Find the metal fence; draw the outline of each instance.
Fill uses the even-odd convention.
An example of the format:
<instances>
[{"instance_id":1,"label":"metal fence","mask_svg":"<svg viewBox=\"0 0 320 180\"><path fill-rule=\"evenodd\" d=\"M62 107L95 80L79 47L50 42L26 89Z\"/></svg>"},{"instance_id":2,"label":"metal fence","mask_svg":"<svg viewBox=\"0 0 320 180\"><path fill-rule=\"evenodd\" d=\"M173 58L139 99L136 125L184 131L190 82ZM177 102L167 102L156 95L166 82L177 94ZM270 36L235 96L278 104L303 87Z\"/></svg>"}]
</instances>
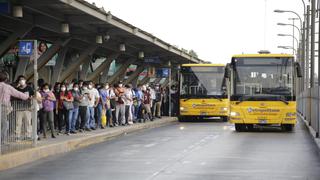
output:
<instances>
[{"instance_id":1,"label":"metal fence","mask_svg":"<svg viewBox=\"0 0 320 180\"><path fill-rule=\"evenodd\" d=\"M297 100L298 104L297 109L298 107L298 111L301 115L308 123L308 125L312 127L312 128L316 133L317 137L319 134L319 125L320 121L319 116L319 106L320 100L319 98L320 90L318 86L314 86L316 87L309 88L305 90L305 91L301 93Z\"/></svg>"},{"instance_id":2,"label":"metal fence","mask_svg":"<svg viewBox=\"0 0 320 180\"><path fill-rule=\"evenodd\" d=\"M36 128L37 119L34 113L36 113L36 110L33 105L33 100L24 101L18 100L12 100L10 105L0 104L0 114L1 120L0 127L0 136L1 134L0 143L0 154L5 154L21 150L32 147L35 145L37 137Z\"/></svg>"}]
</instances>

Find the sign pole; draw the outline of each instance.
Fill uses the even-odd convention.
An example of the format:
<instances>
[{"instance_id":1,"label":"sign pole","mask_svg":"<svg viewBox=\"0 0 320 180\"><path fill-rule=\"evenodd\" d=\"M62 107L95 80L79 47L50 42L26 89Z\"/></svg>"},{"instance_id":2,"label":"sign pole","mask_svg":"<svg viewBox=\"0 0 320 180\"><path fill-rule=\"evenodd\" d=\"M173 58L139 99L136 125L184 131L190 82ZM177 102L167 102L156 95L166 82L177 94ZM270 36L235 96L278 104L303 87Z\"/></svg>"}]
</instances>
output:
<instances>
[{"instance_id":1,"label":"sign pole","mask_svg":"<svg viewBox=\"0 0 320 180\"><path fill-rule=\"evenodd\" d=\"M169 93L168 91L169 95L169 117L173 116L172 115L172 104L171 99L172 101L171 94L171 75L172 77L171 72L172 74L171 69L171 63L170 59L168 63L169 69L169 84L168 82L169 86L168 85L169 89Z\"/></svg>"},{"instance_id":2,"label":"sign pole","mask_svg":"<svg viewBox=\"0 0 320 180\"><path fill-rule=\"evenodd\" d=\"M38 69L37 71L38 63L37 64L38 57L37 44L37 40L34 40L34 57L33 55L34 61L34 66L33 64L34 72L34 98L32 99L33 101L33 121L32 125L33 135L33 146L36 146L37 142L37 123L38 119L37 112L37 101L36 96L37 98L38 84Z\"/></svg>"}]
</instances>

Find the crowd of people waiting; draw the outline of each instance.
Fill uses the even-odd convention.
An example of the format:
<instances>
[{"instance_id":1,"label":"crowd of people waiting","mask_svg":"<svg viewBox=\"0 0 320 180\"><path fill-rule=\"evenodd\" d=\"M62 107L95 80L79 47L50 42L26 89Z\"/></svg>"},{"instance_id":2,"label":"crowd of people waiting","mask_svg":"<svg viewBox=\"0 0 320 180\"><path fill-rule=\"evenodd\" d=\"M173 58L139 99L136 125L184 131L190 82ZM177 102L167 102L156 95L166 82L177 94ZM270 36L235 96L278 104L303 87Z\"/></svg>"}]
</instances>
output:
<instances>
[{"instance_id":1,"label":"crowd of people waiting","mask_svg":"<svg viewBox=\"0 0 320 180\"><path fill-rule=\"evenodd\" d=\"M47 131L51 130L51 137L54 138L60 134L70 135L87 131L93 131L97 129L104 129L107 127L128 126L137 123L143 123L154 120L168 114L168 96L159 84L151 84L139 85L133 88L131 84L124 85L121 81L111 85L107 83L101 84L96 84L91 81L74 80L69 83L56 83L53 87L40 78L38 84L39 88L35 91L31 83L27 83L27 79L23 76L19 76L15 83L3 87L7 90L0 89L0 94L11 91L11 100L23 105L17 109L15 134L18 138L21 133L21 126L22 122L27 124L26 133L28 137L31 137L32 129L31 124L32 114L31 116L32 97L36 98L38 114L38 128L39 140L41 133L43 138L47 138ZM7 78L3 77L0 86ZM2 72L0 75L4 76Z\"/></svg>"}]
</instances>

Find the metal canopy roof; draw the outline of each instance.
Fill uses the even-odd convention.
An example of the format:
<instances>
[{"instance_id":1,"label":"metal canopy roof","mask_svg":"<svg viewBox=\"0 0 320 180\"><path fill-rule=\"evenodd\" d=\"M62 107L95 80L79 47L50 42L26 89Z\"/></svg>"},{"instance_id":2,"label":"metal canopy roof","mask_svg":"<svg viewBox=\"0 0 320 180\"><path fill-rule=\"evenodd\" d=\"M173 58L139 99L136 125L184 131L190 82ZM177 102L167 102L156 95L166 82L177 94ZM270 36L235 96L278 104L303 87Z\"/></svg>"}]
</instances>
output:
<instances>
[{"instance_id":1,"label":"metal canopy roof","mask_svg":"<svg viewBox=\"0 0 320 180\"><path fill-rule=\"evenodd\" d=\"M23 18L15 18L10 15L0 14L1 25L0 30L0 35L15 31L18 25L31 25L35 27L29 32L25 38L29 38L38 39L50 42L54 42L59 39L62 40L72 37L69 47L80 50L85 49L89 44L100 46L95 55L107 56L111 53L119 52L119 45L123 42L126 46L126 51L122 53L122 57L138 57L138 52L143 51L146 57L158 56L163 61L171 60L174 63L182 64L183 63L201 63L203 61L190 55L152 35L138 28L83 0L15 0L13 5L23 5ZM95 39L97 35L109 35L110 39L102 44L97 44ZM70 28L70 33L61 33L61 23L68 23Z\"/></svg>"}]
</instances>

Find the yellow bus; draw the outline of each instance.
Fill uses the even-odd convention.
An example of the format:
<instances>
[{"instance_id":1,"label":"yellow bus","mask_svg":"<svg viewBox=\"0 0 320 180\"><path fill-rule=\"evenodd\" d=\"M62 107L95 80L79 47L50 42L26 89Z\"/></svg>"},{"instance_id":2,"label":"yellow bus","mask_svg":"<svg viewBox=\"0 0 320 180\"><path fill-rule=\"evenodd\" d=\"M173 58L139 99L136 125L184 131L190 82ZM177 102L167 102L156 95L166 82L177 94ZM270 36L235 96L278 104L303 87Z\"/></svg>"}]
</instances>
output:
<instances>
[{"instance_id":1,"label":"yellow bus","mask_svg":"<svg viewBox=\"0 0 320 180\"><path fill-rule=\"evenodd\" d=\"M200 119L208 117L221 117L223 121L227 121L229 101L227 97L228 97L226 83L227 82L224 78L225 69L225 65L221 64L183 64L180 69L179 108L179 121L183 121L195 119Z\"/></svg>"},{"instance_id":2,"label":"yellow bus","mask_svg":"<svg viewBox=\"0 0 320 180\"><path fill-rule=\"evenodd\" d=\"M255 125L270 126L280 126L285 131L292 131L294 126L296 123L296 100L295 91L296 77L301 77L301 70L299 64L294 61L294 57L292 55L284 54L271 54L268 52L260 52L260 54L248 54L234 55L230 64L226 65L229 72L225 74L230 80L230 122L235 124L235 131L241 131L252 130Z\"/></svg>"}]
</instances>

